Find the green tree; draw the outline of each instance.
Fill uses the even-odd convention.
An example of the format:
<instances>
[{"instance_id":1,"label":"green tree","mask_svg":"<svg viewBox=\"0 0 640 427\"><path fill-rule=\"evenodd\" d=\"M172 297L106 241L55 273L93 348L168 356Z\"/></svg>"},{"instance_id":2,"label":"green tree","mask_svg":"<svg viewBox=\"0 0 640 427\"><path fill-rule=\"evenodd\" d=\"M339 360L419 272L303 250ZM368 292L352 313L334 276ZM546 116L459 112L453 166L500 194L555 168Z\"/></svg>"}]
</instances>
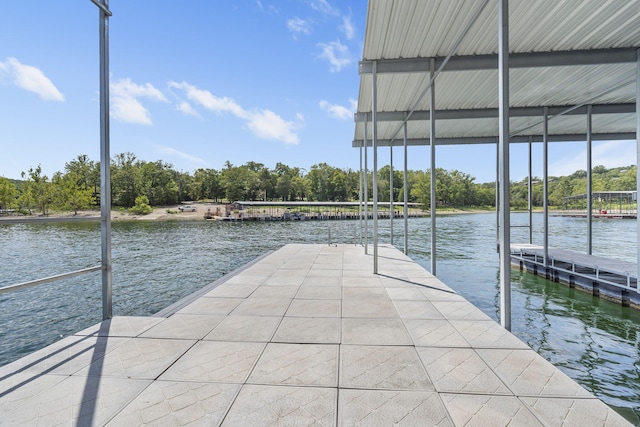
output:
<instances>
[{"instance_id":1,"label":"green tree","mask_svg":"<svg viewBox=\"0 0 640 427\"><path fill-rule=\"evenodd\" d=\"M195 171L191 184L189 192L193 200L199 200L210 199L217 201L222 198L225 194L221 191L220 176L219 172L214 169L206 169L200 168Z\"/></svg>"},{"instance_id":2,"label":"green tree","mask_svg":"<svg viewBox=\"0 0 640 427\"><path fill-rule=\"evenodd\" d=\"M157 206L173 204L178 203L178 186L174 180L175 173L172 169L172 165L159 160L155 162L137 162L135 166L138 170L136 177L138 194L147 196L150 204Z\"/></svg>"},{"instance_id":3,"label":"green tree","mask_svg":"<svg viewBox=\"0 0 640 427\"><path fill-rule=\"evenodd\" d=\"M77 158L66 163L64 168L65 174L73 173L77 180L78 186L83 189L92 189L92 190L96 196L99 192L100 184L100 177L99 170L100 166L98 162L91 161L88 156L83 154L76 157Z\"/></svg>"},{"instance_id":4,"label":"green tree","mask_svg":"<svg viewBox=\"0 0 640 427\"><path fill-rule=\"evenodd\" d=\"M95 205L95 201L94 192L92 187L83 187L82 182L82 178L78 176L76 172L69 172L64 175L58 172L52 177L53 193L53 206L60 210L64 210L73 211L76 216L78 211L84 209L89 209Z\"/></svg>"},{"instance_id":5,"label":"green tree","mask_svg":"<svg viewBox=\"0 0 640 427\"><path fill-rule=\"evenodd\" d=\"M129 212L139 215L146 215L152 212L153 208L149 205L149 201L146 195L143 195L136 197L134 206L129 209Z\"/></svg>"},{"instance_id":6,"label":"green tree","mask_svg":"<svg viewBox=\"0 0 640 427\"><path fill-rule=\"evenodd\" d=\"M11 209L15 206L18 193L17 189L14 183L8 179L4 177L0 177L0 208L5 210L7 209Z\"/></svg>"},{"instance_id":7,"label":"green tree","mask_svg":"<svg viewBox=\"0 0 640 427\"><path fill-rule=\"evenodd\" d=\"M220 180L225 192L225 198L230 202L241 200L255 200L259 192L259 186L258 173L250 167L244 166L237 167L232 165L228 160L220 174Z\"/></svg>"},{"instance_id":8,"label":"green tree","mask_svg":"<svg viewBox=\"0 0 640 427\"><path fill-rule=\"evenodd\" d=\"M49 206L52 202L53 194L52 187L48 177L42 174L41 164L34 168L30 168L28 173L22 172L21 175L25 181L22 195L21 196L21 205L29 209L35 207L39 209L43 215L47 215Z\"/></svg>"},{"instance_id":9,"label":"green tree","mask_svg":"<svg viewBox=\"0 0 640 427\"><path fill-rule=\"evenodd\" d=\"M309 189L313 200L322 201L331 201L333 194L332 182L333 172L333 168L326 163L321 163L312 166L307 176L309 184Z\"/></svg>"},{"instance_id":10,"label":"green tree","mask_svg":"<svg viewBox=\"0 0 640 427\"><path fill-rule=\"evenodd\" d=\"M291 200L291 195L293 186L293 182L294 174L291 167L279 162L275 165L274 174L276 178L275 191L275 196L279 198L283 201L287 201Z\"/></svg>"},{"instance_id":11,"label":"green tree","mask_svg":"<svg viewBox=\"0 0 640 427\"><path fill-rule=\"evenodd\" d=\"M421 204L424 210L430 209L430 196L431 192L430 181L430 172L428 171L426 172L418 171L411 174L413 183L410 192L410 196L413 200L413 201Z\"/></svg>"},{"instance_id":12,"label":"green tree","mask_svg":"<svg viewBox=\"0 0 640 427\"><path fill-rule=\"evenodd\" d=\"M348 193L350 192L347 188L347 176L343 170L336 168L334 168L331 175L330 188L331 188L330 199L333 201L348 201Z\"/></svg>"},{"instance_id":13,"label":"green tree","mask_svg":"<svg viewBox=\"0 0 640 427\"><path fill-rule=\"evenodd\" d=\"M136 198L139 194L136 186L138 181L137 176L139 171L136 163L136 157L133 153L127 152L117 154L111 163L111 176L112 198L112 203L117 206L130 207L134 206Z\"/></svg>"}]
</instances>

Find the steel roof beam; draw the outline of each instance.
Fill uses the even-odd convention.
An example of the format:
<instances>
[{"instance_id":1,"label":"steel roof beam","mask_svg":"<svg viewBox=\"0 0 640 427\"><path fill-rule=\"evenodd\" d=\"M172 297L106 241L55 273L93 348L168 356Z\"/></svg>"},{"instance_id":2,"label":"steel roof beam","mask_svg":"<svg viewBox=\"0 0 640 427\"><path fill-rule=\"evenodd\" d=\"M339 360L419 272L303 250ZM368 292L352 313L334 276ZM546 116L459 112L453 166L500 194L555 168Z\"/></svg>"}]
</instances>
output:
<instances>
[{"instance_id":1,"label":"steel roof beam","mask_svg":"<svg viewBox=\"0 0 640 427\"><path fill-rule=\"evenodd\" d=\"M603 49L547 52L515 53L510 54L509 69L520 68L527 68L610 64L635 63L637 59L637 48L620 48L616 49ZM430 58L409 58L407 59L388 59L364 60L359 62L359 74L371 74L373 61L377 63L377 74L402 73L429 73ZM451 57L442 69L441 72L454 71L498 70L498 54L487 55L455 56ZM447 58L439 57L435 59L437 69Z\"/></svg>"},{"instance_id":2,"label":"steel roof beam","mask_svg":"<svg viewBox=\"0 0 640 427\"><path fill-rule=\"evenodd\" d=\"M498 108L488 108L485 109L436 110L435 115L437 120L498 118ZM592 106L592 114L606 114L635 113L635 103L621 103L619 104L598 104ZM542 117L544 107L510 107L510 117ZM399 111L391 112L378 112L377 117L378 121L396 121L401 122L405 120L405 112ZM409 121L422 120L429 120L430 115L428 111L415 111L409 119ZM572 106L555 106L549 108L549 115L557 115L564 111ZM565 115L583 115L587 113L587 106L582 106L564 114ZM365 122L367 113L356 113L354 116L354 122Z\"/></svg>"},{"instance_id":3,"label":"steel roof beam","mask_svg":"<svg viewBox=\"0 0 640 427\"><path fill-rule=\"evenodd\" d=\"M436 146L445 145L478 144L497 144L498 136L485 136L483 137L474 137L436 138ZM636 138L635 132L625 132L621 133L595 133L591 136L594 141L631 140ZM548 141L553 142L585 142L585 134L557 134L548 136ZM510 143L528 143L531 136L533 142L538 142L542 141L542 135L518 135L510 138ZM430 138L407 138L407 146L430 146ZM393 145L394 146L402 146L404 141L400 140L378 139L376 144L380 147ZM352 147L357 147L364 146L362 140L352 140ZM371 141L367 141L367 146L372 146Z\"/></svg>"}]
</instances>

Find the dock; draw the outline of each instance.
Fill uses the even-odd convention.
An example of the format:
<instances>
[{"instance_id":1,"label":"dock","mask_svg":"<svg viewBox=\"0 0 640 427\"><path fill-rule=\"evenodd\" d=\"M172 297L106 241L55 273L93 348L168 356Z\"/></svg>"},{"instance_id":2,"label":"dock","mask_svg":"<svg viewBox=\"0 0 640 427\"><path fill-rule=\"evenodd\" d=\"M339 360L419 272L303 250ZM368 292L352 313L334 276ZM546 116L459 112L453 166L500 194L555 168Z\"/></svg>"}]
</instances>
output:
<instances>
[{"instance_id":1,"label":"dock","mask_svg":"<svg viewBox=\"0 0 640 427\"><path fill-rule=\"evenodd\" d=\"M327 202L305 201L236 201L227 205L208 208L204 215L204 219L223 221L296 221L319 220L357 220L365 218L373 219L372 202L367 202L368 211L364 214L364 203L356 202ZM396 202L392 204L381 202L377 217L381 219L404 218L404 203ZM408 203L406 215L410 218L419 218L428 215L418 203Z\"/></svg>"},{"instance_id":2,"label":"dock","mask_svg":"<svg viewBox=\"0 0 640 427\"><path fill-rule=\"evenodd\" d=\"M531 272L550 280L583 290L597 296L629 306L640 309L640 295L637 283L637 264L630 262L586 254L566 249L548 248L548 260L545 267L545 260L544 247L539 245L525 244L511 244L511 263L524 271Z\"/></svg>"},{"instance_id":3,"label":"dock","mask_svg":"<svg viewBox=\"0 0 640 427\"><path fill-rule=\"evenodd\" d=\"M287 245L208 285L195 294L150 317L114 317L0 368L0 425L120 425L323 426L461 426L466 425L497 426L620 426L629 425L623 418L454 291L394 247L380 246L378 274L372 274L373 258L357 245Z\"/></svg>"}]
</instances>

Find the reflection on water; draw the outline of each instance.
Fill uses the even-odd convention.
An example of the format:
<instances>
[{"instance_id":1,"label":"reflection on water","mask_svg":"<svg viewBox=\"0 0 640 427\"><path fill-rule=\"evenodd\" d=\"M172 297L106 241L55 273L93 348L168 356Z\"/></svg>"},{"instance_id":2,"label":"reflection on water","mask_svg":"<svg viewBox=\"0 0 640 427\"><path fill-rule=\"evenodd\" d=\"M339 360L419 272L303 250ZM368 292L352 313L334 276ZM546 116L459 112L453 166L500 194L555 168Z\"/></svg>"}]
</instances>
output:
<instances>
[{"instance_id":1,"label":"reflection on water","mask_svg":"<svg viewBox=\"0 0 640 427\"><path fill-rule=\"evenodd\" d=\"M223 223L215 222L155 222L134 221L113 223L114 311L115 315L150 315L270 250L276 249L286 243L327 243L329 225L334 241L352 243L358 221L324 222ZM512 327L514 333L544 357L616 409L631 421L640 424L640 352L639 347L640 313L529 274L512 270ZM0 366L99 321L101 314L100 273L94 273L0 296ZM99 224L29 224L0 226L0 287L95 265L100 263ZM437 217L437 272L439 277L497 321L499 314L498 262L494 213ZM594 254L617 257L636 262L635 221L594 221ZM586 220L571 218L550 218L550 245L583 251L586 246ZM429 219L410 219L409 255L426 268L430 267ZM513 228L511 242L528 242L527 228ZM542 215L534 215L534 243L541 243ZM403 243L402 220L394 224L395 244L401 248ZM389 242L389 222L380 221L380 243ZM526 225L527 215L513 214L512 225Z\"/></svg>"}]
</instances>

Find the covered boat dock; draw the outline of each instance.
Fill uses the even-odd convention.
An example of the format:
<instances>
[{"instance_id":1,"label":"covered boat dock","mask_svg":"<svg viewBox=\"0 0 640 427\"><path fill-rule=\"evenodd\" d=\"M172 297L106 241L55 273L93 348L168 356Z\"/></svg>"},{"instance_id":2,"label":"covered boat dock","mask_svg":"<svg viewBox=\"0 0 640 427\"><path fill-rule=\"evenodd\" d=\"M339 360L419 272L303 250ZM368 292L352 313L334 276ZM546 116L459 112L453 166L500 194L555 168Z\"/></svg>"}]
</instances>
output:
<instances>
[{"instance_id":1,"label":"covered boat dock","mask_svg":"<svg viewBox=\"0 0 640 427\"><path fill-rule=\"evenodd\" d=\"M587 194L592 195L592 142L604 140L637 140L640 118L638 105L640 98L640 5L636 2L602 2L595 0L542 1L533 3L523 0L474 0L440 1L370 0L363 56L360 65L360 87L352 146L359 149L364 180L368 177L369 159L372 155L374 214L376 218L378 153L382 146L391 151L401 147L404 151L404 167L407 171L407 146L428 146L429 170L436 170L438 146L462 144L483 144L495 154L496 162L486 166L496 170L496 234L499 248L501 322L508 330L511 326L510 267L510 145L518 143L529 145L529 189L531 185L531 148L533 143L542 144L544 195L544 264L548 264L548 178L549 144L558 141L573 141L586 145ZM436 209L431 209L431 272L436 275ZM588 242L584 252L591 254L592 216L588 215L586 231ZM377 257L377 223L374 218L372 234L374 261ZM431 206L436 207L436 181L431 174ZM593 201L590 195L586 201L590 213ZM638 163L639 151L629 154ZM363 200L370 199L364 184Z\"/></svg>"}]
</instances>

